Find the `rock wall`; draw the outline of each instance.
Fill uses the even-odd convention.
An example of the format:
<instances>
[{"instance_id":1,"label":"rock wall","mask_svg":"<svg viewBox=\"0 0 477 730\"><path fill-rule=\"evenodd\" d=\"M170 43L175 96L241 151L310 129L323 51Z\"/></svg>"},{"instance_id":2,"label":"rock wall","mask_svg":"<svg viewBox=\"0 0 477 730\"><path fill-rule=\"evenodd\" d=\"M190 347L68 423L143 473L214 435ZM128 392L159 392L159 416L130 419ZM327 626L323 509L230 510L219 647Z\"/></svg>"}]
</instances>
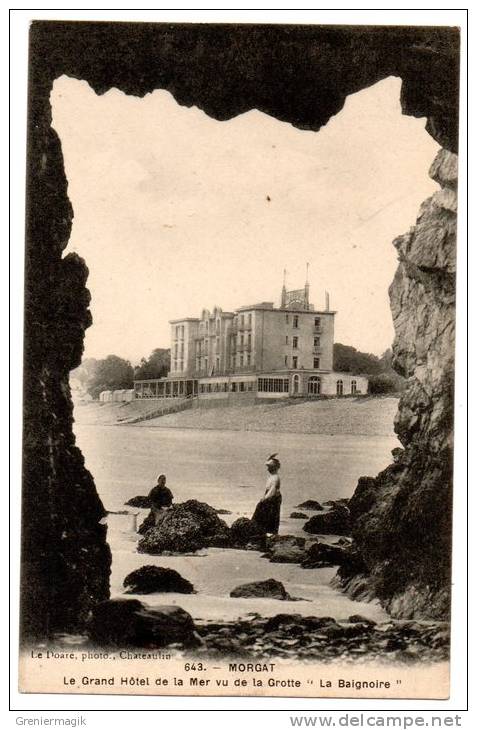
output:
<instances>
[{"instance_id":1,"label":"rock wall","mask_svg":"<svg viewBox=\"0 0 477 730\"><path fill-rule=\"evenodd\" d=\"M422 204L416 224L409 232L393 241L399 255L399 265L389 292L396 335L393 346L394 367L410 381L400 401L394 427L404 447L396 456L395 462L375 478L361 479L350 504L354 525L353 535L357 547L369 570L366 576L342 576L342 581L351 593L365 589L370 596L377 595L394 616L401 617L447 618L450 609L453 425L456 219L457 203L457 156L441 149L430 169L430 175L442 188Z\"/></svg>"},{"instance_id":2,"label":"rock wall","mask_svg":"<svg viewBox=\"0 0 477 730\"><path fill-rule=\"evenodd\" d=\"M38 21L31 25L28 115L27 214L26 222L23 509L22 522L22 634L24 638L80 627L91 607L108 596L110 557L104 526L100 524L104 510L74 439L72 407L67 374L80 363L85 328L90 325L85 263L75 256L62 256L70 234L73 212L68 197L60 142L51 127L50 94L54 79L64 74L86 81L100 94L113 87L141 97L155 89L168 89L180 104L197 106L220 121L255 108L305 129L318 130L343 107L346 97L392 74L402 79L401 104L404 113L427 118L427 130L446 150L457 151L459 50L459 29L443 27L208 25L48 22ZM413 379L402 402L398 427L409 460L397 498L386 499L387 511L376 506L363 521L356 538L376 577L376 592L391 604L403 592L405 580L395 576L408 573L415 560L423 520L427 520L425 551L437 555L439 543L444 551L432 569L433 596L448 579L449 520L445 516L449 501L451 396L450 373L443 373L443 358L453 321L451 273L446 260L450 248L433 225L438 212L452 220L453 213L443 203L452 199L452 186L446 184L441 196L424 209L417 229L399 243L402 259L392 291L397 330L396 361ZM372 551L372 530L387 539L385 555L392 555L389 569ZM444 155L435 172L443 176L452 159ZM416 594L423 596L424 566L416 579ZM383 494L395 488L383 485Z\"/></svg>"}]
</instances>

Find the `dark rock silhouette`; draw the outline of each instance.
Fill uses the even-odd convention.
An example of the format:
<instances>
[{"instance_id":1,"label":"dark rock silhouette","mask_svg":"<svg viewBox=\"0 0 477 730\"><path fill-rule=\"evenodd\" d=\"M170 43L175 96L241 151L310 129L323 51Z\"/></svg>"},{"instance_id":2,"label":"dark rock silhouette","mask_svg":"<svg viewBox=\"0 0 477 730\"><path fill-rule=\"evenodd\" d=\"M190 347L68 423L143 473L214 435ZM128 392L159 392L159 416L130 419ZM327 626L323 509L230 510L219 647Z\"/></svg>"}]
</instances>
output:
<instances>
[{"instance_id":1,"label":"dark rock silhouette","mask_svg":"<svg viewBox=\"0 0 477 730\"><path fill-rule=\"evenodd\" d=\"M303 531L314 534L328 534L349 535L351 531L350 511L345 505L337 504L332 509L313 516L307 521L303 527Z\"/></svg>"},{"instance_id":2,"label":"dark rock silhouette","mask_svg":"<svg viewBox=\"0 0 477 730\"><path fill-rule=\"evenodd\" d=\"M151 608L136 599L117 599L103 602L94 606L88 626L88 633L93 642L102 646L135 647L155 648L177 643L181 644L185 647L196 647L200 642L196 633L195 626L192 618L188 613L178 606L162 606Z\"/></svg>"},{"instance_id":3,"label":"dark rock silhouette","mask_svg":"<svg viewBox=\"0 0 477 730\"><path fill-rule=\"evenodd\" d=\"M308 519L309 515L306 514L301 512L293 512L290 514L290 518L293 519Z\"/></svg>"},{"instance_id":4,"label":"dark rock silhouette","mask_svg":"<svg viewBox=\"0 0 477 730\"><path fill-rule=\"evenodd\" d=\"M123 586L127 589L124 593L135 594L144 594L170 592L187 594L194 593L194 589L193 585L176 571L172 569L153 565L145 565L127 575L123 582Z\"/></svg>"},{"instance_id":5,"label":"dark rock silhouette","mask_svg":"<svg viewBox=\"0 0 477 730\"><path fill-rule=\"evenodd\" d=\"M132 498L125 502L125 505L134 507L147 509L151 507L151 503L149 497L144 495L140 495Z\"/></svg>"},{"instance_id":6,"label":"dark rock silhouette","mask_svg":"<svg viewBox=\"0 0 477 730\"><path fill-rule=\"evenodd\" d=\"M263 581L258 581L245 584L238 586L231 591L230 596L236 598L258 598L256 597L270 598L278 600L292 600L282 583L274 579L268 579Z\"/></svg>"},{"instance_id":7,"label":"dark rock silhouette","mask_svg":"<svg viewBox=\"0 0 477 730\"><path fill-rule=\"evenodd\" d=\"M313 500L309 499L297 505L296 504L296 508L301 509L312 510L321 511L323 508L321 504L315 500Z\"/></svg>"}]
</instances>

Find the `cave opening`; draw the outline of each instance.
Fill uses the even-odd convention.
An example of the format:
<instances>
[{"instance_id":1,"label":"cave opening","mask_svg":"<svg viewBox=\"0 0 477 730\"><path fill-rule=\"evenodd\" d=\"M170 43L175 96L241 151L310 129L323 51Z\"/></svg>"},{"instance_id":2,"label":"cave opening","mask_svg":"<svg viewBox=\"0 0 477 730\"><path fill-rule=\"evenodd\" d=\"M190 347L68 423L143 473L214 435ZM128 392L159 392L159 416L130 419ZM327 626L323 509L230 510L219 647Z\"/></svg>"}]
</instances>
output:
<instances>
[{"instance_id":1,"label":"cave opening","mask_svg":"<svg viewBox=\"0 0 477 730\"><path fill-rule=\"evenodd\" d=\"M393 76L348 97L342 110L317 132L301 130L255 110L226 121L216 121L196 108L184 108L166 91L156 91L141 99L112 89L99 97L86 82L63 76L55 81L51 95L52 125L60 139L74 216L70 240L62 256L75 252L87 261L93 323L86 331L83 364L73 375L75 434L108 515L108 541L113 553L112 593L119 595L126 568L114 558L135 544L138 517L123 514L128 499L148 492L159 472L166 472L178 501L195 497L238 514L250 511L250 493L236 503L228 486L241 482L256 484L260 451L255 452L249 438L225 428L214 449L202 432L196 443L181 430L181 417L172 420L171 430L150 419L132 427L125 423L135 420L134 404L96 405L85 400L85 378L108 356L115 355L137 367L156 348L169 348L169 320L198 313L217 304L230 311L250 301L276 301L283 267L289 270L298 287L306 263L310 264L311 291L318 309L324 307L324 291L332 292L332 308L338 310L334 342L380 357L391 347L394 334L387 292L397 265L392 240L414 223L420 203L439 188L427 173L439 147L424 129L425 121L402 115L400 100L401 80ZM284 451L284 475L289 484L300 482L301 496L290 490L287 509L308 496L325 500L351 496L361 474L377 474L390 462L392 449L400 445L392 431L398 395L357 406L342 434L348 441L354 428L358 442L341 454L348 467L336 472L335 451L328 439L340 429L336 419L328 429L308 415L305 430L312 428L325 443L319 444L321 493L315 493L316 465L307 435L296 436L292 450L286 443L287 426L274 421L277 432L271 439L255 427L270 450ZM268 431L269 406L262 415L262 431ZM204 426L196 411L196 429ZM285 520L288 532L295 526ZM361 438L360 457L355 455Z\"/></svg>"}]
</instances>

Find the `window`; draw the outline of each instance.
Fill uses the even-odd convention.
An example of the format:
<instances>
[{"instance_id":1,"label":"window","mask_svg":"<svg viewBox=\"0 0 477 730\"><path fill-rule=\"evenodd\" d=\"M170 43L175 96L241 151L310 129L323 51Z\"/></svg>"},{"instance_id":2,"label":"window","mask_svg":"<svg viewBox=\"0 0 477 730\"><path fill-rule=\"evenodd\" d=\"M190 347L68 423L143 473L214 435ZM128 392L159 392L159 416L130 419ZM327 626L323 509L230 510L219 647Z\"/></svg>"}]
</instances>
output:
<instances>
[{"instance_id":1,"label":"window","mask_svg":"<svg viewBox=\"0 0 477 730\"><path fill-rule=\"evenodd\" d=\"M243 367L244 361L244 357L242 353L240 356L240 367Z\"/></svg>"},{"instance_id":2,"label":"window","mask_svg":"<svg viewBox=\"0 0 477 730\"><path fill-rule=\"evenodd\" d=\"M243 346L244 344L244 336L243 332L240 336L240 345Z\"/></svg>"},{"instance_id":3,"label":"window","mask_svg":"<svg viewBox=\"0 0 477 730\"><path fill-rule=\"evenodd\" d=\"M285 344L288 345L289 343L289 339L287 334L285 337Z\"/></svg>"},{"instance_id":4,"label":"window","mask_svg":"<svg viewBox=\"0 0 477 730\"><path fill-rule=\"evenodd\" d=\"M286 314L286 319L285 317L286 323L287 324L289 324L289 316L290 315Z\"/></svg>"},{"instance_id":5,"label":"window","mask_svg":"<svg viewBox=\"0 0 477 730\"><path fill-rule=\"evenodd\" d=\"M314 320L314 325L316 329L320 329L321 327L321 318L319 317L315 317Z\"/></svg>"},{"instance_id":6,"label":"window","mask_svg":"<svg viewBox=\"0 0 477 730\"><path fill-rule=\"evenodd\" d=\"M251 334L249 333L248 335L247 344L250 349L251 346Z\"/></svg>"},{"instance_id":7,"label":"window","mask_svg":"<svg viewBox=\"0 0 477 730\"><path fill-rule=\"evenodd\" d=\"M314 347L320 347L320 338L319 336L315 336L314 339Z\"/></svg>"},{"instance_id":8,"label":"window","mask_svg":"<svg viewBox=\"0 0 477 730\"><path fill-rule=\"evenodd\" d=\"M321 380L319 376L311 376L308 381L308 395L319 395L321 391Z\"/></svg>"},{"instance_id":9,"label":"window","mask_svg":"<svg viewBox=\"0 0 477 730\"><path fill-rule=\"evenodd\" d=\"M232 392L236 392L237 388L237 386L236 382L232 382L231 385L231 390Z\"/></svg>"},{"instance_id":10,"label":"window","mask_svg":"<svg viewBox=\"0 0 477 730\"><path fill-rule=\"evenodd\" d=\"M245 390L245 384L244 382L240 382L239 384L239 388L240 392L244 392Z\"/></svg>"},{"instance_id":11,"label":"window","mask_svg":"<svg viewBox=\"0 0 477 730\"><path fill-rule=\"evenodd\" d=\"M293 337L293 348L296 349L298 348L298 337L294 336L296 337Z\"/></svg>"},{"instance_id":12,"label":"window","mask_svg":"<svg viewBox=\"0 0 477 730\"><path fill-rule=\"evenodd\" d=\"M285 355L284 360L285 367L289 366L288 365L288 357L289 356Z\"/></svg>"},{"instance_id":13,"label":"window","mask_svg":"<svg viewBox=\"0 0 477 730\"><path fill-rule=\"evenodd\" d=\"M351 394L353 394L353 395L357 393L357 385L356 380L352 380L351 383Z\"/></svg>"},{"instance_id":14,"label":"window","mask_svg":"<svg viewBox=\"0 0 477 730\"><path fill-rule=\"evenodd\" d=\"M313 360L313 368L316 369L320 369L320 358L316 358L316 356Z\"/></svg>"},{"instance_id":15,"label":"window","mask_svg":"<svg viewBox=\"0 0 477 730\"><path fill-rule=\"evenodd\" d=\"M343 395L343 382L342 380L338 380L336 384L336 389L338 397L339 396Z\"/></svg>"},{"instance_id":16,"label":"window","mask_svg":"<svg viewBox=\"0 0 477 730\"><path fill-rule=\"evenodd\" d=\"M293 318L293 326L294 328L298 328L299 324L299 319L297 315L296 314Z\"/></svg>"},{"instance_id":17,"label":"window","mask_svg":"<svg viewBox=\"0 0 477 730\"><path fill-rule=\"evenodd\" d=\"M288 379L278 378L259 378L257 387L259 392L263 392L278 393L288 392L289 387L289 383ZM253 390L253 382L248 385L250 385L249 390Z\"/></svg>"},{"instance_id":18,"label":"window","mask_svg":"<svg viewBox=\"0 0 477 730\"><path fill-rule=\"evenodd\" d=\"M298 357L293 357L292 360L292 365L293 369L297 369L298 367Z\"/></svg>"},{"instance_id":19,"label":"window","mask_svg":"<svg viewBox=\"0 0 477 730\"><path fill-rule=\"evenodd\" d=\"M250 312L248 315L248 324L251 328L252 322L252 315Z\"/></svg>"},{"instance_id":20,"label":"window","mask_svg":"<svg viewBox=\"0 0 477 730\"><path fill-rule=\"evenodd\" d=\"M243 314L241 315L240 316L240 324L243 328L244 325L245 315Z\"/></svg>"},{"instance_id":21,"label":"window","mask_svg":"<svg viewBox=\"0 0 477 730\"><path fill-rule=\"evenodd\" d=\"M298 394L299 392L300 384L300 380L298 375L294 375L293 378L293 394Z\"/></svg>"},{"instance_id":22,"label":"window","mask_svg":"<svg viewBox=\"0 0 477 730\"><path fill-rule=\"evenodd\" d=\"M216 369L219 370L220 368L220 359L218 356L216 359Z\"/></svg>"}]
</instances>

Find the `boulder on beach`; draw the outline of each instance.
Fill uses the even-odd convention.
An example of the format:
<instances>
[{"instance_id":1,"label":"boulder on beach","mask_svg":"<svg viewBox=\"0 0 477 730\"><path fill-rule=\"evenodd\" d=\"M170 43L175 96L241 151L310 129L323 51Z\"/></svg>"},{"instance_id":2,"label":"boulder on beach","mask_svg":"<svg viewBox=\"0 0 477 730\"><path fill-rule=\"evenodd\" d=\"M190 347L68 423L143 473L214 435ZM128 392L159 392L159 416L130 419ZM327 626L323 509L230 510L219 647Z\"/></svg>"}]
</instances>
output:
<instances>
[{"instance_id":1,"label":"boulder on beach","mask_svg":"<svg viewBox=\"0 0 477 730\"><path fill-rule=\"evenodd\" d=\"M88 625L88 633L94 643L101 646L140 647L155 648L177 643L187 647L194 647L200 643L193 620L189 613L177 606L157 606L152 608L135 599L117 599L104 601L95 605Z\"/></svg>"},{"instance_id":2,"label":"boulder on beach","mask_svg":"<svg viewBox=\"0 0 477 730\"><path fill-rule=\"evenodd\" d=\"M306 555L305 546L305 538L286 535L276 535L267 539L267 548L264 557L268 558L273 563L301 563L304 559Z\"/></svg>"},{"instance_id":3,"label":"boulder on beach","mask_svg":"<svg viewBox=\"0 0 477 730\"><path fill-rule=\"evenodd\" d=\"M322 542L318 542L312 544L307 551L305 556L301 564L303 568L316 568L334 566L340 566L347 560L347 552L345 548L341 546L328 544Z\"/></svg>"},{"instance_id":4,"label":"boulder on beach","mask_svg":"<svg viewBox=\"0 0 477 730\"><path fill-rule=\"evenodd\" d=\"M176 571L171 569L153 565L145 565L127 575L122 585L127 589L124 593L131 594L146 594L166 592L170 592L187 594L194 593L194 589L193 585Z\"/></svg>"},{"instance_id":5,"label":"boulder on beach","mask_svg":"<svg viewBox=\"0 0 477 730\"><path fill-rule=\"evenodd\" d=\"M265 534L262 528L254 521L245 517L241 517L234 521L230 528L231 539L234 546L242 547L250 543L257 545L257 549L260 549L259 546L265 539Z\"/></svg>"},{"instance_id":6,"label":"boulder on beach","mask_svg":"<svg viewBox=\"0 0 477 730\"><path fill-rule=\"evenodd\" d=\"M230 547L231 539L230 530L226 523L219 518L215 510L206 504L193 499L186 502L172 505L170 509L156 515L156 525L147 530L137 546L140 553L159 554L166 552L179 553L192 552L207 547Z\"/></svg>"},{"instance_id":7,"label":"boulder on beach","mask_svg":"<svg viewBox=\"0 0 477 730\"><path fill-rule=\"evenodd\" d=\"M292 512L289 517L292 519L308 519L308 515L304 513L300 512Z\"/></svg>"},{"instance_id":8,"label":"boulder on beach","mask_svg":"<svg viewBox=\"0 0 477 730\"><path fill-rule=\"evenodd\" d=\"M348 622L351 623L365 624L371 627L376 626L377 622L371 619L365 617L359 614L354 614L350 616L349 615Z\"/></svg>"},{"instance_id":9,"label":"boulder on beach","mask_svg":"<svg viewBox=\"0 0 477 730\"><path fill-rule=\"evenodd\" d=\"M238 586L231 591L230 596L234 598L270 598L278 600L292 600L282 583L274 579L268 579L263 581L258 581L245 584Z\"/></svg>"},{"instance_id":10,"label":"boulder on beach","mask_svg":"<svg viewBox=\"0 0 477 730\"><path fill-rule=\"evenodd\" d=\"M229 510L221 508L220 508L219 509L215 509L216 514L223 515L230 515L233 513Z\"/></svg>"},{"instance_id":11,"label":"boulder on beach","mask_svg":"<svg viewBox=\"0 0 477 730\"><path fill-rule=\"evenodd\" d=\"M342 504L336 504L333 508L328 511L313 516L307 521L303 527L303 531L313 534L328 534L349 535L351 531L351 522L349 508Z\"/></svg>"},{"instance_id":12,"label":"boulder on beach","mask_svg":"<svg viewBox=\"0 0 477 730\"><path fill-rule=\"evenodd\" d=\"M309 499L295 506L299 509L312 510L320 511L323 509L320 503L315 500L313 500Z\"/></svg>"},{"instance_id":13,"label":"boulder on beach","mask_svg":"<svg viewBox=\"0 0 477 730\"><path fill-rule=\"evenodd\" d=\"M151 507L150 500L148 496L141 495L139 496L135 496L128 500L125 504L127 506L131 506L137 508L142 508L147 509Z\"/></svg>"}]
</instances>

